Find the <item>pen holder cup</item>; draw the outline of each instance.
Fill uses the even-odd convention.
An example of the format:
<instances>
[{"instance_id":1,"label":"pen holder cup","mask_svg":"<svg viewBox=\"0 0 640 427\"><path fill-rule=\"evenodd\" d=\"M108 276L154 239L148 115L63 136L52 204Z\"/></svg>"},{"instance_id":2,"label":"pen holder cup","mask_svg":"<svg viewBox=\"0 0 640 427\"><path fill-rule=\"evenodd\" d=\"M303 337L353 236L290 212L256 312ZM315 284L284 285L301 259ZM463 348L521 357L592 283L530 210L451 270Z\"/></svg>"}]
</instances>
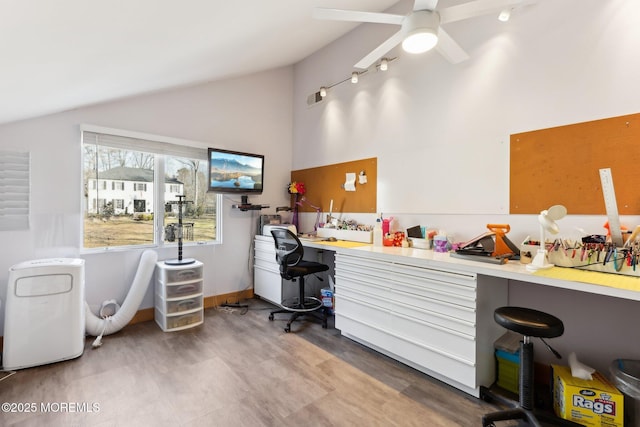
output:
<instances>
[{"instance_id":1,"label":"pen holder cup","mask_svg":"<svg viewBox=\"0 0 640 427\"><path fill-rule=\"evenodd\" d=\"M524 244L520 246L520 262L523 264L530 264L535 257L539 248L539 245L526 245Z\"/></svg>"}]
</instances>

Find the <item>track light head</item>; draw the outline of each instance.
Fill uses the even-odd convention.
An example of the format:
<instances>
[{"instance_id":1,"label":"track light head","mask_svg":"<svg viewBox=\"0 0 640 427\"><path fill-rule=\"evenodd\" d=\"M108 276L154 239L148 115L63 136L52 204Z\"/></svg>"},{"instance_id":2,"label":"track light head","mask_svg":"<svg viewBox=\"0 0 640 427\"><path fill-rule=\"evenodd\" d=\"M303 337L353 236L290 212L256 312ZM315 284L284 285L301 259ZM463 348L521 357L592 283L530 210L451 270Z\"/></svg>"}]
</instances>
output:
<instances>
[{"instance_id":1,"label":"track light head","mask_svg":"<svg viewBox=\"0 0 640 427\"><path fill-rule=\"evenodd\" d=\"M351 82L355 84L358 83L359 77L359 73L355 71L351 73Z\"/></svg>"},{"instance_id":2,"label":"track light head","mask_svg":"<svg viewBox=\"0 0 640 427\"><path fill-rule=\"evenodd\" d=\"M499 15L498 18L501 22L505 22L509 21L511 13L511 9L507 8L507 9L502 10Z\"/></svg>"},{"instance_id":3,"label":"track light head","mask_svg":"<svg viewBox=\"0 0 640 427\"><path fill-rule=\"evenodd\" d=\"M322 98L326 97L327 93L327 88L323 86L320 89L320 95Z\"/></svg>"}]
</instances>

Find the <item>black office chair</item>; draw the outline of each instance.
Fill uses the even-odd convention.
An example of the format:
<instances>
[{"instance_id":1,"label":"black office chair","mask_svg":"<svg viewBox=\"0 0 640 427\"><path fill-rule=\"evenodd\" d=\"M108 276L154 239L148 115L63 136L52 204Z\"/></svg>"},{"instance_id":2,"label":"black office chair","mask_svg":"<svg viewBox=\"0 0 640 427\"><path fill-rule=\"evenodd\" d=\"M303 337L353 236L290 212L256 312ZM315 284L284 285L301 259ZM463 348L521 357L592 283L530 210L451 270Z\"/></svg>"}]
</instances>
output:
<instances>
[{"instance_id":1,"label":"black office chair","mask_svg":"<svg viewBox=\"0 0 640 427\"><path fill-rule=\"evenodd\" d=\"M322 327L327 329L327 311L323 305L321 300L315 297L305 296L305 276L329 270L329 266L321 263L303 260L304 248L295 234L286 228L271 229L276 249L276 258L280 266L280 274L283 279L298 283L298 297L280 302L282 308L270 313L269 320L274 321L274 314L281 313L293 313L284 329L285 333L291 331L291 325L297 318L308 315L322 322Z\"/></svg>"},{"instance_id":2,"label":"black office chair","mask_svg":"<svg viewBox=\"0 0 640 427\"><path fill-rule=\"evenodd\" d=\"M562 335L564 331L564 326L561 320L549 314L528 308L516 307L500 307L494 311L494 318L496 322L505 328L523 335L523 339L520 343L519 402L512 401L492 392L486 388L481 387L481 398L486 401L497 400L510 408L508 409L490 413L483 416L482 421L482 427L494 427L496 421L513 420L521 419L536 427L542 426L538 419L544 421L544 425L548 424L564 426L581 426L581 424L559 418L551 414L534 410L534 363L533 345L530 337L539 337L545 345L557 358L561 358L560 354L549 346L543 338L554 338Z\"/></svg>"}]
</instances>

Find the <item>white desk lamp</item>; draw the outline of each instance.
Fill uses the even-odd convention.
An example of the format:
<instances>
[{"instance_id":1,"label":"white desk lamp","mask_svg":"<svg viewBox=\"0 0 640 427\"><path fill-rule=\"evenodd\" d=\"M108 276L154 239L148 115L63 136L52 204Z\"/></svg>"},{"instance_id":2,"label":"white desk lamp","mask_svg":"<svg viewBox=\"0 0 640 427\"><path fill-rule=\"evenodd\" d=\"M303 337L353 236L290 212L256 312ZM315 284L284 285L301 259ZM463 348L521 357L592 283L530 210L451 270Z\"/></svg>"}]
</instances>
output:
<instances>
[{"instance_id":1,"label":"white desk lamp","mask_svg":"<svg viewBox=\"0 0 640 427\"><path fill-rule=\"evenodd\" d=\"M531 264L528 264L526 268L530 271L536 271L540 269L547 269L552 267L555 265L547 262L547 253L545 241L545 231L555 235L560 231L556 221L567 215L567 209L561 205L554 205L547 210L543 210L538 216L538 219L540 227L540 246L534 259Z\"/></svg>"}]
</instances>

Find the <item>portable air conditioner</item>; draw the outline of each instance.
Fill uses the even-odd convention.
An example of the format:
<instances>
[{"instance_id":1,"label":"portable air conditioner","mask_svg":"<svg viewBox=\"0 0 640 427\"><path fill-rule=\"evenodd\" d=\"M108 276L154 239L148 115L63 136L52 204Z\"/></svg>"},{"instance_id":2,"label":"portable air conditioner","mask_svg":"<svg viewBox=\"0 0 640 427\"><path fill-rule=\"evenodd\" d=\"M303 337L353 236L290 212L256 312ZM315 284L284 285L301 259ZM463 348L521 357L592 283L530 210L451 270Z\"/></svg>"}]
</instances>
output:
<instances>
[{"instance_id":1,"label":"portable air conditioner","mask_svg":"<svg viewBox=\"0 0 640 427\"><path fill-rule=\"evenodd\" d=\"M75 358L82 355L84 348L85 330L84 291L84 259L58 258L28 261L10 267L5 309L3 363L3 370L16 370Z\"/></svg>"}]
</instances>

